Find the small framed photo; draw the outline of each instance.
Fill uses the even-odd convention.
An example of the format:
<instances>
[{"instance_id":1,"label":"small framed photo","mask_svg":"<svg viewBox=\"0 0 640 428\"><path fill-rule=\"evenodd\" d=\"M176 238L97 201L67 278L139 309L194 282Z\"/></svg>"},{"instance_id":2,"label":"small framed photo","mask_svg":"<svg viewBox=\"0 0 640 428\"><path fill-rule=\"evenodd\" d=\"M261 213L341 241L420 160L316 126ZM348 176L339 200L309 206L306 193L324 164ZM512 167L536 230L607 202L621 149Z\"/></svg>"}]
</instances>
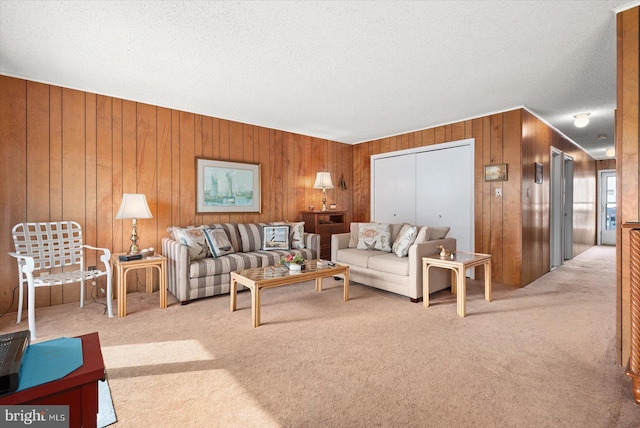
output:
<instances>
[{"instance_id":1,"label":"small framed photo","mask_svg":"<svg viewBox=\"0 0 640 428\"><path fill-rule=\"evenodd\" d=\"M543 182L543 164L536 161L535 166L535 183L540 184Z\"/></svg>"},{"instance_id":2,"label":"small framed photo","mask_svg":"<svg viewBox=\"0 0 640 428\"><path fill-rule=\"evenodd\" d=\"M503 181L507 181L508 177L508 169L506 163L502 164L490 165L484 165L485 182Z\"/></svg>"}]
</instances>

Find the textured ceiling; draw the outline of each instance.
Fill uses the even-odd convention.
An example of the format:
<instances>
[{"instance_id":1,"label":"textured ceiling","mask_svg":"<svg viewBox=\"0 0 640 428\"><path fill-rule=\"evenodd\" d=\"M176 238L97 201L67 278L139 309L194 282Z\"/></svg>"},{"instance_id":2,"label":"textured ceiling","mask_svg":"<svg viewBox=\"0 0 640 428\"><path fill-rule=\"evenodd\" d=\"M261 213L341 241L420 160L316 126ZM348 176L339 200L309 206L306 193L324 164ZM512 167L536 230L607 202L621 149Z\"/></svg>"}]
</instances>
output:
<instances>
[{"instance_id":1,"label":"textured ceiling","mask_svg":"<svg viewBox=\"0 0 640 428\"><path fill-rule=\"evenodd\" d=\"M7 75L348 143L358 143L523 106L589 151L595 159L605 158L604 149L613 145L616 98L616 46L614 9L630 3L626 1L453 1L403 2L246 2L126 1L110 2L14 1L0 0L0 73ZM574 113L590 112L591 124L580 130L572 125ZM607 134L607 140L597 140L598 134Z\"/></svg>"}]
</instances>

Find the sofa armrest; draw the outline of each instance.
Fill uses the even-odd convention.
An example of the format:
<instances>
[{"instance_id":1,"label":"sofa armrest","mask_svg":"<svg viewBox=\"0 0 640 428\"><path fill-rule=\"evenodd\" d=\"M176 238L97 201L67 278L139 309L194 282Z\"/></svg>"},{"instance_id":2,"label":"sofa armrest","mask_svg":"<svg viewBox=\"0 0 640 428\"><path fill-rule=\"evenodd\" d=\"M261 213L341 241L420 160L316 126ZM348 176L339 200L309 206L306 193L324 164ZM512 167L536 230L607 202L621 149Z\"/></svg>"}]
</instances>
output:
<instances>
[{"instance_id":1,"label":"sofa armrest","mask_svg":"<svg viewBox=\"0 0 640 428\"><path fill-rule=\"evenodd\" d=\"M189 300L188 293L188 284L189 280L188 276L190 260L188 254L188 247L175 240L166 237L162 239L162 253L167 259L167 289L181 302Z\"/></svg>"},{"instance_id":2,"label":"sofa armrest","mask_svg":"<svg viewBox=\"0 0 640 428\"><path fill-rule=\"evenodd\" d=\"M430 256L438 254L441 250L436 247L442 246L450 250L456 250L457 241L453 238L445 238L443 239L429 241L411 245L409 249L409 266L410 284L416 284L417 289L415 290L416 296L422 296L422 276L423 272L422 265L422 258L426 256Z\"/></svg>"},{"instance_id":3,"label":"sofa armrest","mask_svg":"<svg viewBox=\"0 0 640 428\"><path fill-rule=\"evenodd\" d=\"M337 260L337 252L341 249L348 248L350 237L350 233L342 233L340 234L333 234L331 237L331 261L335 263Z\"/></svg>"}]
</instances>

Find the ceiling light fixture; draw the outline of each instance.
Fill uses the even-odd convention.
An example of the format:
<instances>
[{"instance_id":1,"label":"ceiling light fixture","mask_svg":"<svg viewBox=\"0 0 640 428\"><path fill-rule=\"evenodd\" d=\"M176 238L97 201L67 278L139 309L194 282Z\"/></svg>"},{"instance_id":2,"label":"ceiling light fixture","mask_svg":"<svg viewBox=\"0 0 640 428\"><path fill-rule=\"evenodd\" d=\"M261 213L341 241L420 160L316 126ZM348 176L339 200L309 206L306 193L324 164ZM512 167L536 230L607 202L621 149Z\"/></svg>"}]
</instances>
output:
<instances>
[{"instance_id":1,"label":"ceiling light fixture","mask_svg":"<svg viewBox=\"0 0 640 428\"><path fill-rule=\"evenodd\" d=\"M615 157L615 147L611 147L606 149L606 155L609 157Z\"/></svg>"},{"instance_id":2,"label":"ceiling light fixture","mask_svg":"<svg viewBox=\"0 0 640 428\"><path fill-rule=\"evenodd\" d=\"M599 134L597 137L597 139L602 140L607 139L607 135L605 134Z\"/></svg>"},{"instance_id":3,"label":"ceiling light fixture","mask_svg":"<svg viewBox=\"0 0 640 428\"><path fill-rule=\"evenodd\" d=\"M588 125L589 121L589 117L590 113L582 113L584 114L580 114L574 115L575 121L574 120L574 125L579 128L582 128Z\"/></svg>"}]
</instances>

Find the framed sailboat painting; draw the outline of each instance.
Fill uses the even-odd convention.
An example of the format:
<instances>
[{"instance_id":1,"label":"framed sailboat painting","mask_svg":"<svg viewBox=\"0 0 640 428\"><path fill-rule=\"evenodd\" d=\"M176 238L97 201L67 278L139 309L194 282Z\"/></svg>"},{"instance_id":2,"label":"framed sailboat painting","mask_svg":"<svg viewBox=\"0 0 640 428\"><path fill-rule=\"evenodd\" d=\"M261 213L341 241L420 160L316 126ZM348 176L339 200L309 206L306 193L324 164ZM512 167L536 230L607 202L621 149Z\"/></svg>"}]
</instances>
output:
<instances>
[{"instance_id":1,"label":"framed sailboat painting","mask_svg":"<svg viewBox=\"0 0 640 428\"><path fill-rule=\"evenodd\" d=\"M238 213L261 212L260 164L230 162L200 158L196 158L196 214L223 213Z\"/></svg>"}]
</instances>

